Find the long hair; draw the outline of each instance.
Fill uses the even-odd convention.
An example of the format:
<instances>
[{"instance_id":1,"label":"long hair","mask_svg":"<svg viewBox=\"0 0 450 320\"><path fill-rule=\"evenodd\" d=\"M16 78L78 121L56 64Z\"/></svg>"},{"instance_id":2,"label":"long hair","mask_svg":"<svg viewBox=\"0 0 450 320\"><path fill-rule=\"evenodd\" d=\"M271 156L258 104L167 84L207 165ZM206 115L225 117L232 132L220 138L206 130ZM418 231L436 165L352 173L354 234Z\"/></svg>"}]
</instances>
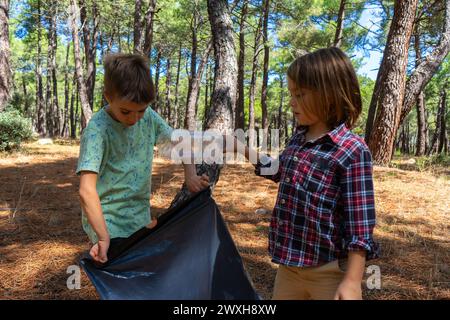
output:
<instances>
[{"instance_id":1,"label":"long hair","mask_svg":"<svg viewBox=\"0 0 450 320\"><path fill-rule=\"evenodd\" d=\"M315 95L315 109L311 106L305 106L306 109L316 115L325 122L331 129L344 122L348 128L352 128L355 124L362 110L362 103L359 85L355 71L350 60L344 52L336 47L330 47L317 50L297 58L289 67L287 71L288 77L295 83L298 88L304 88L312 90Z\"/></svg>"}]
</instances>

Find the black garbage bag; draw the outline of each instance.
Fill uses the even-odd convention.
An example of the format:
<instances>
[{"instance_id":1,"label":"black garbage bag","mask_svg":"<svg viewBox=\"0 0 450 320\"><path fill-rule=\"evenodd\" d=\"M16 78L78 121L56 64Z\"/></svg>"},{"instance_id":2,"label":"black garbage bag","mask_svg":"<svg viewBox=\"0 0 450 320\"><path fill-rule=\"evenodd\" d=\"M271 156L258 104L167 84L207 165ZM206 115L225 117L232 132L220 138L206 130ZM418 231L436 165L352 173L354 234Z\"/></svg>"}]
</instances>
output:
<instances>
[{"instance_id":1,"label":"black garbage bag","mask_svg":"<svg viewBox=\"0 0 450 320\"><path fill-rule=\"evenodd\" d=\"M202 300L229 300L236 299L255 300L259 299L243 267L242 261L216 204L212 198L210 188L197 194L190 199L170 210L158 219L158 225L152 229L143 228L117 244L113 243L108 253L108 261L105 265L97 266L86 252L80 263L102 299L113 299Z\"/></svg>"}]
</instances>

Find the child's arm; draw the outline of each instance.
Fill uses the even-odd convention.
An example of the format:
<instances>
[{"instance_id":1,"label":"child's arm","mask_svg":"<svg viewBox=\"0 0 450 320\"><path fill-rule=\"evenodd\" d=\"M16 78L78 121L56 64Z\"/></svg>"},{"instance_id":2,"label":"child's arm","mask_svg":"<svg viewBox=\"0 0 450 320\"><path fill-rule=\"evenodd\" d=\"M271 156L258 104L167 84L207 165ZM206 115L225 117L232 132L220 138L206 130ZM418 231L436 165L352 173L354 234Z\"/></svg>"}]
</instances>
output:
<instances>
[{"instance_id":1,"label":"child's arm","mask_svg":"<svg viewBox=\"0 0 450 320\"><path fill-rule=\"evenodd\" d=\"M279 182L280 178L280 164L279 159L274 159L263 153L259 153L253 148L248 146L237 139L236 137L228 135L224 135L223 138L224 143L223 150L224 153L229 152L236 153L240 153L255 166L255 174L271 180L275 182Z\"/></svg>"},{"instance_id":2,"label":"child's arm","mask_svg":"<svg viewBox=\"0 0 450 320\"><path fill-rule=\"evenodd\" d=\"M97 173L86 171L82 171L81 173L79 193L80 197L81 206L87 218L89 223L92 227L98 238L98 242L91 248L90 253L94 260L103 263L107 261L107 252L109 247L110 239L102 211L100 200L96 189Z\"/></svg>"},{"instance_id":3,"label":"child's arm","mask_svg":"<svg viewBox=\"0 0 450 320\"><path fill-rule=\"evenodd\" d=\"M366 256L366 251L351 251L348 255L348 261L347 270L345 276L343 280L340 284L336 292L334 299L337 300L362 300L362 295L361 284L365 268Z\"/></svg>"},{"instance_id":4,"label":"child's arm","mask_svg":"<svg viewBox=\"0 0 450 320\"><path fill-rule=\"evenodd\" d=\"M366 259L377 258L377 246L373 239L373 231L375 224L375 213L374 192L372 172L372 162L370 152L367 147L363 147L355 155L341 175L341 197L344 214L343 215L343 221L345 228L345 234L344 238L345 248L348 252L348 267L345 276L336 293L335 299L362 299L361 288L361 283L364 272Z\"/></svg>"}]
</instances>

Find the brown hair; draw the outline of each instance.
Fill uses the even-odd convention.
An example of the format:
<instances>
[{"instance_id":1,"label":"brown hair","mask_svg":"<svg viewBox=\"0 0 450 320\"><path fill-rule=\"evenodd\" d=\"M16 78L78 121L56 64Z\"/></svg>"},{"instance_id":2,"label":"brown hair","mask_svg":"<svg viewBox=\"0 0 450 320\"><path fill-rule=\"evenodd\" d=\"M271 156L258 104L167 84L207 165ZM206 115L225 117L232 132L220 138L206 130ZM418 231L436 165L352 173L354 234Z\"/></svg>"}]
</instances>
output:
<instances>
[{"instance_id":1,"label":"brown hair","mask_svg":"<svg viewBox=\"0 0 450 320\"><path fill-rule=\"evenodd\" d=\"M356 74L350 60L343 51L335 47L330 47L317 50L297 58L289 67L287 71L287 76L296 84L298 88L304 88L312 90L315 94L319 107L312 111L310 106L305 106L307 110L313 113L325 121L330 128L334 128L343 122L345 122L348 128L353 128L362 109L362 104L360 90Z\"/></svg>"},{"instance_id":2,"label":"brown hair","mask_svg":"<svg viewBox=\"0 0 450 320\"><path fill-rule=\"evenodd\" d=\"M150 103L154 101L155 97L155 91L150 72L148 60L144 56L137 54L125 54L117 53L106 56L104 60L104 89L107 94L113 97L118 96L125 100L140 104L141 103Z\"/></svg>"}]
</instances>

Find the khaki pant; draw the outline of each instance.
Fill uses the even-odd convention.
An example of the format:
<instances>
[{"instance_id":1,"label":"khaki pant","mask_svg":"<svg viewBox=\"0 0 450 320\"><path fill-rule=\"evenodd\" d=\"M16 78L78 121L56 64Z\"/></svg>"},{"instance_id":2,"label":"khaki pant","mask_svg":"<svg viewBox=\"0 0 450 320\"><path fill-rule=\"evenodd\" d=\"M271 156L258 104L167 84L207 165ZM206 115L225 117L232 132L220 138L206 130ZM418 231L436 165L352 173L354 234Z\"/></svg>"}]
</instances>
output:
<instances>
[{"instance_id":1,"label":"khaki pant","mask_svg":"<svg viewBox=\"0 0 450 320\"><path fill-rule=\"evenodd\" d=\"M308 299L321 300L329 300L334 299L335 293L345 274L345 273L339 266L338 260L334 261L318 267L296 267L280 265L277 272L274 287L272 300L304 300Z\"/></svg>"}]
</instances>

